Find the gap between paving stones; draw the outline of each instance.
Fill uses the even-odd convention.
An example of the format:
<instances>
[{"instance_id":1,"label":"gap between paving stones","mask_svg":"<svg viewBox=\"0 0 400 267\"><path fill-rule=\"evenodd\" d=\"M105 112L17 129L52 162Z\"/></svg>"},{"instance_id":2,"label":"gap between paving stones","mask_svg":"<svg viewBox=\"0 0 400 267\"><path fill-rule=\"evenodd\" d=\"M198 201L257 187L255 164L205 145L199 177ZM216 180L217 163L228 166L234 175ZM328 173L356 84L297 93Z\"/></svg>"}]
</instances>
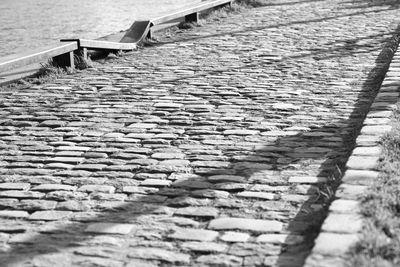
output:
<instances>
[{"instance_id":1,"label":"gap between paving stones","mask_svg":"<svg viewBox=\"0 0 400 267\"><path fill-rule=\"evenodd\" d=\"M216 39L231 56L240 51L243 58L231 72L218 72L201 82L186 76L194 71L165 66L169 72L157 76L160 54L171 60L189 53L183 60L188 61L192 56L176 35L175 56L170 56L168 46L148 47L139 53L152 58L145 82L136 79L145 64L134 59L138 52L129 56L139 68L132 67L128 58L118 59L114 66L104 66L59 80L54 84L14 93L8 100L19 104L19 111L11 108L2 131L5 150L3 180L9 188L14 181L25 182L17 184L15 190L4 190L2 205L10 208L21 204L24 210L9 210L6 216L14 218L1 225L2 237L11 247L3 259L5 263L16 264L33 258L31 265L66 263L65 266L92 264L111 266L145 266L144 259L147 264L181 265L262 266L300 266L311 248L313 237L318 231L327 201L318 195L320 189L315 183L326 182L335 184L335 174L344 164L352 146L351 136L355 125L361 123L375 87L370 77L364 78L371 83L358 91L336 80L335 74L315 86L326 89L316 93L328 95L343 89L342 102L354 97L355 106L346 113L346 106L334 99L329 109L318 102L308 104L310 108L303 113L297 114L306 100L315 89L294 75L282 72L288 91L273 79L268 81L274 86L250 88L256 81L254 77L266 77L262 72L244 67L253 59L271 77L281 55L264 55L254 58L240 50L233 53L227 40ZM311 49L302 56L284 59L281 63L291 66L298 64L332 64L332 58L340 58L345 50L340 46L355 42L345 38L336 49L325 49L327 56L317 52L315 61L303 62L302 58L312 57L317 49ZM29 209L36 198L58 202L60 210L38 211ZM115 124L96 128L80 123L87 131L75 136L79 122L72 115L85 121L88 115L94 125L108 118ZM293 114L305 118L311 115L311 122L296 127L284 118ZM74 160L53 162L58 152L63 152L63 158L68 151L79 152ZM364 46L355 45L348 55L372 53L378 44L370 43L371 51L362 50ZM297 10L275 10L295 16L310 9L312 4L306 3ZM247 11L267 23L266 9ZM46 184L51 182L77 186L77 190L70 187L61 191ZM39 103L40 113L24 114L24 107ZM335 119L323 121L333 110L345 112ZM242 80L234 87L224 88L229 81L238 77ZM65 125L53 125L49 120L64 117ZM11 153L16 147L26 158L22 161ZM365 38L382 40L389 34L375 34ZM45 93L40 101L35 103L35 94ZM326 1L320 5L333 5L342 1ZM307 27L324 20L310 19ZM210 40L195 44L208 48ZM331 10L322 10L321 16L328 14L331 21ZM287 27L298 36L298 31L287 23ZM192 34L188 31L182 39L189 40ZM156 78L171 83L152 83ZM196 90L185 87L185 83L192 83ZM173 82L184 75L183 84ZM178 105L159 104L164 103L184 101ZM91 185L79 184L84 180L95 183ZM214 63L213 68L220 71L222 66ZM35 151L48 156L42 160ZM203 34L202 30L193 30L193 34ZM52 110L57 105L66 111ZM101 132L107 127L113 128L110 132ZM167 122L174 127L162 128ZM244 18L237 15L236 20L242 22ZM40 222L48 219L56 220L49 223ZM242 103L238 113L234 107ZM104 143L110 147L93 146ZM101 73L105 79L95 79ZM245 112L250 119L240 117ZM311 109L316 105L322 105L316 110ZM7 137L12 132L16 139ZM21 202L26 197L31 203ZM29 221L18 220L28 216ZM255 35L254 41L263 37ZM225 56L217 56L221 62ZM361 75L355 68L354 74ZM220 118L213 122L213 116Z\"/></svg>"}]
</instances>

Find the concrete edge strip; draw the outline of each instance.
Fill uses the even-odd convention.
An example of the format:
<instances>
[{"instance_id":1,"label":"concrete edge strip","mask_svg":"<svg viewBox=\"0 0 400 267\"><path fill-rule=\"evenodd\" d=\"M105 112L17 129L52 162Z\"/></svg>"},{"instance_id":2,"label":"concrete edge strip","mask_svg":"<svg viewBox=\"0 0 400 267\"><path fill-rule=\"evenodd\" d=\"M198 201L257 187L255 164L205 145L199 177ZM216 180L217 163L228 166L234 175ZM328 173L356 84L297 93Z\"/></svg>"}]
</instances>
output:
<instances>
[{"instance_id":1,"label":"concrete edge strip","mask_svg":"<svg viewBox=\"0 0 400 267\"><path fill-rule=\"evenodd\" d=\"M392 130L391 119L396 103L400 99L399 95L400 83L400 46L398 45L397 49L393 56L387 72L380 88L363 123L361 130L356 140L356 146L348 160L345 172L340 185L336 191L334 199L329 208L328 215L324 221L319 234L315 240L315 244L304 265L305 267L324 266L346 266L346 261L345 256L360 239L360 233L362 230L365 222L360 213L360 202L359 197L364 194L371 184L379 175L378 166L382 150L379 144L380 138Z\"/></svg>"}]
</instances>

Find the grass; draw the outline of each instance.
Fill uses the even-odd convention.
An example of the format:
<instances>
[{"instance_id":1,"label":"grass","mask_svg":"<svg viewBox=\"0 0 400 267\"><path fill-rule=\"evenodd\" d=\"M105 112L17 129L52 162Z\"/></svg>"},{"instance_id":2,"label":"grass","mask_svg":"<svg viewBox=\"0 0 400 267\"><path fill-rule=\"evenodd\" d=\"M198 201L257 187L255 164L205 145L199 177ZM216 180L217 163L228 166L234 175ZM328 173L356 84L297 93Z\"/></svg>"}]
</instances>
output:
<instances>
[{"instance_id":1,"label":"grass","mask_svg":"<svg viewBox=\"0 0 400 267\"><path fill-rule=\"evenodd\" d=\"M360 241L354 248L351 255L350 266L380 266L384 267L388 266L400 266L400 102L393 118L393 130L382 139L383 155L383 159L380 166L381 175L374 183L362 200L362 213L365 217L367 222Z\"/></svg>"},{"instance_id":2,"label":"grass","mask_svg":"<svg viewBox=\"0 0 400 267\"><path fill-rule=\"evenodd\" d=\"M58 78L72 72L72 70L68 68L63 68L55 66L51 61L48 62L44 64L41 64L41 68L38 71L34 78L29 78L23 79L23 83L37 84L42 84L53 81Z\"/></svg>"}]
</instances>

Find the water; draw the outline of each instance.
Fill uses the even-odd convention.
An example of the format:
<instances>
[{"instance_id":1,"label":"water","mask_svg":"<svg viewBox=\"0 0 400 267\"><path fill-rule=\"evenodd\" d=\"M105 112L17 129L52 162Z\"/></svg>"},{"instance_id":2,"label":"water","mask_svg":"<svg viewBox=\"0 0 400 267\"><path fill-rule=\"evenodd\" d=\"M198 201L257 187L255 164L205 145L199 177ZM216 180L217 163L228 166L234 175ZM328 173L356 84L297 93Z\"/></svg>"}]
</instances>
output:
<instances>
[{"instance_id":1,"label":"water","mask_svg":"<svg viewBox=\"0 0 400 267\"><path fill-rule=\"evenodd\" d=\"M94 39L129 28L136 19L150 18L191 3L201 2L201 0L0 0L0 57L12 54L29 51L38 48L45 47L52 44L57 44L60 39L69 38L85 38Z\"/></svg>"}]
</instances>

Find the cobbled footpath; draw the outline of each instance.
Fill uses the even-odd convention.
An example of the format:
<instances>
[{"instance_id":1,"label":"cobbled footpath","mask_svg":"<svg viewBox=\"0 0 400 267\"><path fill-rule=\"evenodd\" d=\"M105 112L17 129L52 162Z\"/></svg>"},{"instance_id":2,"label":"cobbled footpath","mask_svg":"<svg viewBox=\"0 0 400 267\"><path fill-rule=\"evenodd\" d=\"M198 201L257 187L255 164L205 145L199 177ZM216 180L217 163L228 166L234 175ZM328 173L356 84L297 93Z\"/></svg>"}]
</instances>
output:
<instances>
[{"instance_id":1,"label":"cobbled footpath","mask_svg":"<svg viewBox=\"0 0 400 267\"><path fill-rule=\"evenodd\" d=\"M157 43L139 50L43 85L27 86L18 90L4 88L0 90L0 266L125 266L302 266L311 250L342 172L354 145L355 136L384 75L389 59L380 54L397 30L399 22L399 5L392 1L358 1L354 0L290 1L275 0L258 7L230 14L223 18L189 30L179 30L174 34L161 36Z\"/></svg>"}]
</instances>

